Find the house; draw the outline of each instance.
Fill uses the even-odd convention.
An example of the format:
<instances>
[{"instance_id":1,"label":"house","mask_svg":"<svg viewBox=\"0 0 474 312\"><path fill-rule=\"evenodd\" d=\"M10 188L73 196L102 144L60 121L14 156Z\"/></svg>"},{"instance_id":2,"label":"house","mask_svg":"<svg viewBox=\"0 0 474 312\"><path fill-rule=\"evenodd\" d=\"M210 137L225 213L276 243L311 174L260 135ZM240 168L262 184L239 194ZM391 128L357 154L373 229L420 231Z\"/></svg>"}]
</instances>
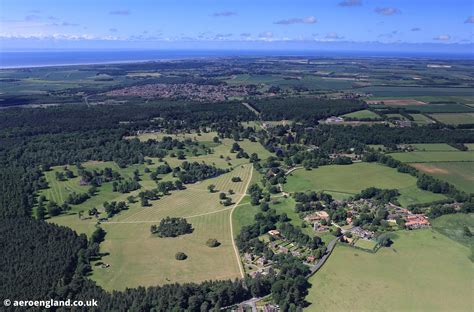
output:
<instances>
[{"instance_id":1,"label":"house","mask_svg":"<svg viewBox=\"0 0 474 312\"><path fill-rule=\"evenodd\" d=\"M266 312L279 312L280 310L280 309L278 305L270 304L265 304L263 308L263 311Z\"/></svg>"},{"instance_id":2,"label":"house","mask_svg":"<svg viewBox=\"0 0 474 312\"><path fill-rule=\"evenodd\" d=\"M410 215L405 218L406 221L405 226L408 229L416 229L425 228L430 226L430 223L425 215L421 214L412 214L414 215Z\"/></svg>"},{"instance_id":3,"label":"house","mask_svg":"<svg viewBox=\"0 0 474 312\"><path fill-rule=\"evenodd\" d=\"M251 263L253 259L251 258L253 258L251 254L250 253L246 253L245 252L244 257L245 262Z\"/></svg>"},{"instance_id":4,"label":"house","mask_svg":"<svg viewBox=\"0 0 474 312\"><path fill-rule=\"evenodd\" d=\"M374 235L374 232L362 229L361 227L355 227L347 231L361 238L367 239L371 239Z\"/></svg>"},{"instance_id":5,"label":"house","mask_svg":"<svg viewBox=\"0 0 474 312\"><path fill-rule=\"evenodd\" d=\"M306 259L307 262L309 263L313 263L316 259L316 257L314 256L308 256Z\"/></svg>"},{"instance_id":6,"label":"house","mask_svg":"<svg viewBox=\"0 0 474 312\"><path fill-rule=\"evenodd\" d=\"M328 123L336 123L343 122L344 120L343 118L334 116L332 116L326 119L327 124Z\"/></svg>"},{"instance_id":7,"label":"house","mask_svg":"<svg viewBox=\"0 0 474 312\"><path fill-rule=\"evenodd\" d=\"M304 220L308 222L313 223L321 220L325 220L328 221L329 219L329 215L327 212L323 211L318 211L305 217Z\"/></svg>"},{"instance_id":8,"label":"house","mask_svg":"<svg viewBox=\"0 0 474 312\"><path fill-rule=\"evenodd\" d=\"M279 253L288 254L289 251L288 248L281 246L279 246L279 250L278 251Z\"/></svg>"},{"instance_id":9,"label":"house","mask_svg":"<svg viewBox=\"0 0 474 312\"><path fill-rule=\"evenodd\" d=\"M262 256L263 257L261 257L256 261L257 265L262 266L264 266L266 262L266 258Z\"/></svg>"},{"instance_id":10,"label":"house","mask_svg":"<svg viewBox=\"0 0 474 312\"><path fill-rule=\"evenodd\" d=\"M271 230L267 232L269 233L268 234L275 237L275 236L279 236L280 235L280 231L276 230Z\"/></svg>"},{"instance_id":11,"label":"house","mask_svg":"<svg viewBox=\"0 0 474 312\"><path fill-rule=\"evenodd\" d=\"M350 225L351 225L353 220L351 217L347 217L349 218L346 218L346 223Z\"/></svg>"}]
</instances>

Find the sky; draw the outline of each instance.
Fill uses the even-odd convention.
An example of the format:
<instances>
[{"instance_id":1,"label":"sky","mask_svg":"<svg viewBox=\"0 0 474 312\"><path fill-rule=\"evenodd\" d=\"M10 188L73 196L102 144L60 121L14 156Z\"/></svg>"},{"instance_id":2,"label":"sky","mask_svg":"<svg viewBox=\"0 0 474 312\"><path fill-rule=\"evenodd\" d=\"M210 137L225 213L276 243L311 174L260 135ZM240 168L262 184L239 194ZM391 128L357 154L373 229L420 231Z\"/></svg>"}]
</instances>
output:
<instances>
[{"instance_id":1,"label":"sky","mask_svg":"<svg viewBox=\"0 0 474 312\"><path fill-rule=\"evenodd\" d=\"M164 0L0 0L0 49L161 49L227 49L299 49L325 47L334 47L360 49L374 49L378 47L388 47L392 49L447 50L474 53L474 1L469 0Z\"/></svg>"}]
</instances>

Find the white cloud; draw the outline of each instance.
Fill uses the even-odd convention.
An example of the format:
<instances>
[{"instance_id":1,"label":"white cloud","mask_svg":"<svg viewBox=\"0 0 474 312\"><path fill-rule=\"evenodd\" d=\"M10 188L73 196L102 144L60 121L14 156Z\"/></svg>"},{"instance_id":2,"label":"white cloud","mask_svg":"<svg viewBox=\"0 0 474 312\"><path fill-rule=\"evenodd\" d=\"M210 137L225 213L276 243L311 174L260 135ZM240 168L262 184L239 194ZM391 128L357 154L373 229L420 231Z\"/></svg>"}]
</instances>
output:
<instances>
[{"instance_id":1,"label":"white cloud","mask_svg":"<svg viewBox=\"0 0 474 312\"><path fill-rule=\"evenodd\" d=\"M223 11L221 12L216 12L212 14L212 16L217 17L228 17L237 15L237 13L232 11Z\"/></svg>"},{"instance_id":2,"label":"white cloud","mask_svg":"<svg viewBox=\"0 0 474 312\"><path fill-rule=\"evenodd\" d=\"M437 36L433 38L433 40L440 41L449 41L451 38L451 36L447 34L443 34L438 36Z\"/></svg>"},{"instance_id":3,"label":"white cloud","mask_svg":"<svg viewBox=\"0 0 474 312\"><path fill-rule=\"evenodd\" d=\"M346 7L360 6L362 5L362 1L360 0L345 0L341 2L340 1L339 6Z\"/></svg>"},{"instance_id":4,"label":"white cloud","mask_svg":"<svg viewBox=\"0 0 474 312\"><path fill-rule=\"evenodd\" d=\"M317 19L313 16L306 16L308 17L298 18L293 18L281 20L274 22L274 24L284 25L301 24L313 24L317 23Z\"/></svg>"},{"instance_id":5,"label":"white cloud","mask_svg":"<svg viewBox=\"0 0 474 312\"><path fill-rule=\"evenodd\" d=\"M375 12L381 15L386 16L391 16L396 14L400 14L401 12L398 8L390 7L377 7L375 10Z\"/></svg>"},{"instance_id":6,"label":"white cloud","mask_svg":"<svg viewBox=\"0 0 474 312\"><path fill-rule=\"evenodd\" d=\"M338 35L338 33L334 32L330 32L328 33L327 33L325 37L326 39L335 40L340 40L344 38L344 37Z\"/></svg>"}]
</instances>

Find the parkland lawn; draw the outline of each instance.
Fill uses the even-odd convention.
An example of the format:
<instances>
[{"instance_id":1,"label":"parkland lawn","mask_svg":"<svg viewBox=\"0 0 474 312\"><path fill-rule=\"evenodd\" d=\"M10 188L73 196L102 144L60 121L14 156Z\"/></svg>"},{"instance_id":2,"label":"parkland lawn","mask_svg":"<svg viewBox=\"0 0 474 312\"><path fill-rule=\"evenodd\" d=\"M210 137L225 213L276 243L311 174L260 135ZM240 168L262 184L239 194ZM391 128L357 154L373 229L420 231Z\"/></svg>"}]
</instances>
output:
<instances>
[{"instance_id":1,"label":"parkland lawn","mask_svg":"<svg viewBox=\"0 0 474 312\"><path fill-rule=\"evenodd\" d=\"M472 311L474 304L474 292L473 288L474 274L473 264L468 257L470 253L470 249L431 229L411 231L399 231L392 247L388 248L381 248L377 253L373 254L342 245L338 245L323 268L310 279L312 286L306 300L312 303L305 311Z\"/></svg>"},{"instance_id":2,"label":"parkland lawn","mask_svg":"<svg viewBox=\"0 0 474 312\"><path fill-rule=\"evenodd\" d=\"M287 182L284 186L285 192L303 192L308 190L319 191L324 191L331 194L334 198L339 199L347 198L369 187L376 187L384 189L398 189L401 194L398 199L400 204L404 206L410 204L430 202L446 198L443 195L431 193L417 188L416 183L416 178L408 174L400 173L395 169L375 163L357 163L350 165L334 165L324 166L311 170L300 169L293 172L287 177Z\"/></svg>"},{"instance_id":3,"label":"parkland lawn","mask_svg":"<svg viewBox=\"0 0 474 312\"><path fill-rule=\"evenodd\" d=\"M101 261L110 265L107 269L93 264L92 279L107 290L122 290L127 287L150 286L170 283L201 282L207 280L232 279L240 277L239 268L232 244L230 225L230 214L232 206L225 207L219 203L219 191L227 193L230 188L236 193L230 196L235 203L245 192L245 187L251 176L252 166L247 164L237 167L229 173L197 183L186 186L186 190L176 191L155 201L150 201L151 207L140 207L139 203L131 204L128 210L121 212L100 225L107 233L105 240L101 245L101 252L108 253ZM160 238L150 234L150 225L159 224L160 220L166 216L177 217L185 217L194 229L193 233L174 238ZM96 221L92 219L80 220L76 214L53 217L50 222L68 226L77 231L88 234L92 233ZM222 244L215 248L208 247L205 243L210 238L215 238ZM185 261L178 261L174 257L177 252L183 252L189 256ZM207 189L209 184L214 184L218 192L210 193ZM239 176L243 182L231 182L232 176ZM138 190L126 195L136 194Z\"/></svg>"}]
</instances>

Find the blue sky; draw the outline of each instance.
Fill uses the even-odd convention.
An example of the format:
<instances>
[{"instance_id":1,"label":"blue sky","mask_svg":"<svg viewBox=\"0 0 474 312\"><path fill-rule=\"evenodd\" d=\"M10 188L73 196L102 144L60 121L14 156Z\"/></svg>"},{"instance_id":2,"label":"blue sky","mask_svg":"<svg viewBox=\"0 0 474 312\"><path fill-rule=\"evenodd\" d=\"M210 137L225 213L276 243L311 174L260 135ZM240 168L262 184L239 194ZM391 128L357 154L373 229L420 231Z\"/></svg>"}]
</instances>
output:
<instances>
[{"instance_id":1,"label":"blue sky","mask_svg":"<svg viewBox=\"0 0 474 312\"><path fill-rule=\"evenodd\" d=\"M363 48L377 45L423 47L431 48L438 47L473 51L474 4L471 0L260 0L78 0L1 0L0 5L0 33L1 47L6 49L61 48L213 48L307 47L349 45Z\"/></svg>"}]
</instances>

